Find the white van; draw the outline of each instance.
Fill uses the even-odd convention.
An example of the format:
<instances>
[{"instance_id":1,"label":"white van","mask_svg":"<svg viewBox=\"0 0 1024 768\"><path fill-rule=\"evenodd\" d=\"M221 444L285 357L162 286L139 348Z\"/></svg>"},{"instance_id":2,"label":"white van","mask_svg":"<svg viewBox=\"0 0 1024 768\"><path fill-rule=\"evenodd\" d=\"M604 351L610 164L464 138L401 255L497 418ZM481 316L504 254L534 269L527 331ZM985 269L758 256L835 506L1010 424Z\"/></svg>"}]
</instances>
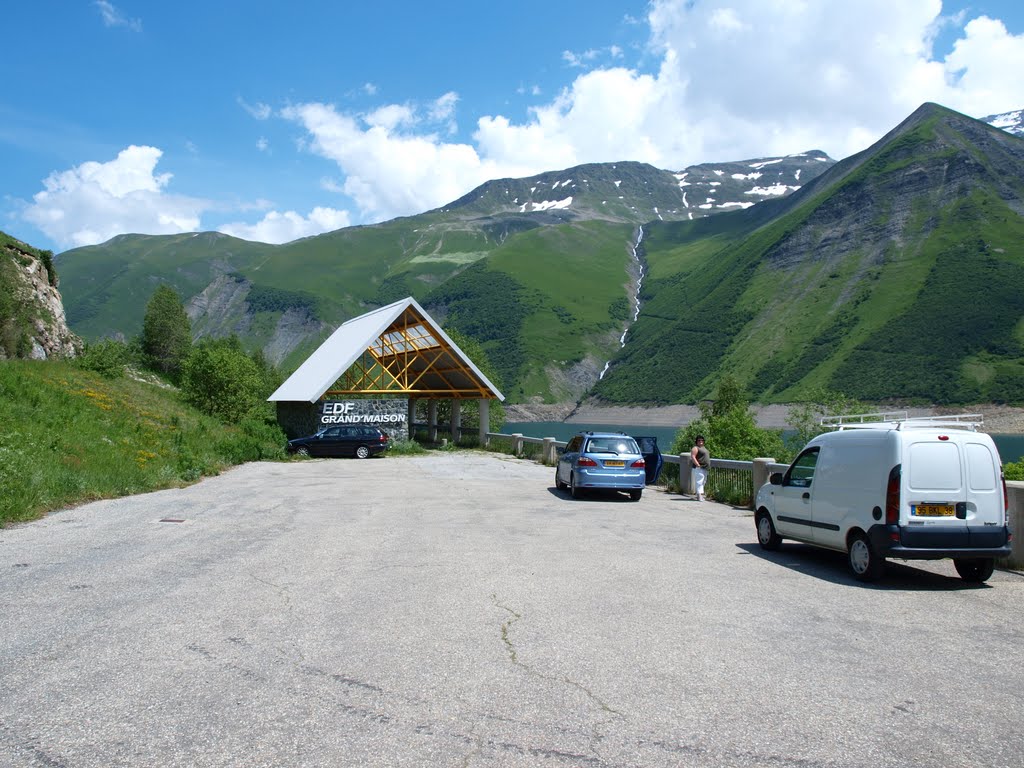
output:
<instances>
[{"instance_id":1,"label":"white van","mask_svg":"<svg viewBox=\"0 0 1024 768\"><path fill-rule=\"evenodd\" d=\"M952 558L957 571L965 581L983 582L991 576L996 558L1008 556L1011 551L1007 512L1007 497L999 454L990 436L980 431L980 415L910 418L904 414L861 414L823 421L834 429L811 440L784 473L775 473L756 495L755 521L759 545L766 550L777 549L784 538L847 552L854 576L863 581L872 581L883 575L885 558L914 559Z\"/></svg>"}]
</instances>

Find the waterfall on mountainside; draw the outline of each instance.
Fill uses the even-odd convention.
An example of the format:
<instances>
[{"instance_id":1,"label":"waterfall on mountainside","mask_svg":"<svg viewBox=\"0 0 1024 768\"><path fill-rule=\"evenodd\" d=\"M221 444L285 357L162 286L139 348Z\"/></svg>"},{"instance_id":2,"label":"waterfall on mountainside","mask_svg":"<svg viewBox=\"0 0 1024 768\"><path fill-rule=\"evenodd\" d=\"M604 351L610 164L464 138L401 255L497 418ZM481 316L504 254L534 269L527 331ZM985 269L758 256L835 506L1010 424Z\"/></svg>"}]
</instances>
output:
<instances>
[{"instance_id":1,"label":"waterfall on mountainside","mask_svg":"<svg viewBox=\"0 0 1024 768\"><path fill-rule=\"evenodd\" d=\"M641 304L640 296L642 284L645 274L645 266L640 256L639 250L644 234L642 225L638 229L637 239L631 250L633 259L636 265L637 276L634 306L634 310L632 321L637 321L640 312ZM620 338L620 349L625 346L629 326L628 323ZM598 380L602 379L610 367L610 361L608 361L602 370Z\"/></svg>"}]
</instances>

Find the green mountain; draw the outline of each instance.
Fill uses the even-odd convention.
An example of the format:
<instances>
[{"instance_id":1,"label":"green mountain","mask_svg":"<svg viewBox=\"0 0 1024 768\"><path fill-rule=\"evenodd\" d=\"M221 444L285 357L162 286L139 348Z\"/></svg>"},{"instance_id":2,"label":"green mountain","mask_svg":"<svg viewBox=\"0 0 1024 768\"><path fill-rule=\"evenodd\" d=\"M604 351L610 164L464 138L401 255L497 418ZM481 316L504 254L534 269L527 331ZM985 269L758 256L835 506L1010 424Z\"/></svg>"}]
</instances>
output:
<instances>
[{"instance_id":1,"label":"green mountain","mask_svg":"<svg viewBox=\"0 0 1024 768\"><path fill-rule=\"evenodd\" d=\"M69 323L87 339L138 334L147 300L159 283L169 282L185 299L196 336L236 334L286 368L295 368L336 325L373 307L413 295L440 320L479 339L498 368L504 392L515 401L537 396L550 400L575 400L588 390L614 351L630 317L640 265L631 249L640 222L708 217L787 193L834 164L821 152L783 158L769 158L675 173L632 162L587 165L528 178L491 181L441 209L372 226L352 227L278 246L248 242L217 233L158 236L122 235L100 245L67 251L59 256Z\"/></svg>"},{"instance_id":2,"label":"green mountain","mask_svg":"<svg viewBox=\"0 0 1024 768\"><path fill-rule=\"evenodd\" d=\"M137 334L146 302L157 283L168 282L185 298L196 335L236 334L287 368L295 367L338 323L375 307L412 294L441 322L479 340L497 368L503 390L512 401L567 401L588 396L619 403L689 403L710 396L723 372L733 373L761 402L797 401L822 385L868 401L896 399L936 402L1024 401L1024 139L941 107L927 103L868 150L835 164L820 152L731 163L707 163L674 173L638 163L593 164L523 179L494 179L441 209L372 226L354 227L278 246L247 242L214 233L153 237L127 235L58 256L69 323L86 338Z\"/></svg>"},{"instance_id":3,"label":"green mountain","mask_svg":"<svg viewBox=\"0 0 1024 768\"><path fill-rule=\"evenodd\" d=\"M927 103L868 150L842 161L791 196L772 204L695 222L650 224L644 245L651 275L643 290L644 309L610 371L595 387L594 395L612 401L691 402L710 395L720 374L731 371L760 401L794 402L816 386L827 386L869 401L898 399L938 402L1024 401L1024 140L939 106Z\"/></svg>"}]
</instances>

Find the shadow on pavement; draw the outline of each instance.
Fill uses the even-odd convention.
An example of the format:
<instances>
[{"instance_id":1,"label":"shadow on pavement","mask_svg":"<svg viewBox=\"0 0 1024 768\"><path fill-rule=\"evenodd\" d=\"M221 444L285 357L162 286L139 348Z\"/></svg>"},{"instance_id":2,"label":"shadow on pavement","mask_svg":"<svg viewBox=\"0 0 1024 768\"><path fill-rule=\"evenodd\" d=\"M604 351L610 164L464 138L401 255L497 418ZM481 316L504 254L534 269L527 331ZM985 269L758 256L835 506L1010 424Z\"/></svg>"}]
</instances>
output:
<instances>
[{"instance_id":1,"label":"shadow on pavement","mask_svg":"<svg viewBox=\"0 0 1024 768\"><path fill-rule=\"evenodd\" d=\"M585 490L580 499L573 499L569 490L561 491L553 486L549 486L547 490L552 495L559 499L577 502L600 501L613 501L629 503L636 503L631 500L626 492L621 492L606 490Z\"/></svg>"},{"instance_id":2,"label":"shadow on pavement","mask_svg":"<svg viewBox=\"0 0 1024 768\"><path fill-rule=\"evenodd\" d=\"M832 583L853 587L889 591L941 591L990 588L989 584L969 584L959 577L935 573L903 561L887 560L885 573L879 581L871 583L858 582L849 571L847 556L843 553L786 540L778 551L765 551L755 542L743 542L736 545L743 553L753 555L782 567Z\"/></svg>"}]
</instances>

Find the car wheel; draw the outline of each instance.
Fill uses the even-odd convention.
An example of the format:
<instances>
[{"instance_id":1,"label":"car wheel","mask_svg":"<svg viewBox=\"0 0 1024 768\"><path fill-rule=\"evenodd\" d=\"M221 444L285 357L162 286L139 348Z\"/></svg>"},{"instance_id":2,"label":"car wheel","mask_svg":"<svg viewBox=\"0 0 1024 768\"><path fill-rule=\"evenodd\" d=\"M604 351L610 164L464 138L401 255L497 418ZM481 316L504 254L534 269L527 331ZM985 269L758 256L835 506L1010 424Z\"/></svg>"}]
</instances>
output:
<instances>
[{"instance_id":1,"label":"car wheel","mask_svg":"<svg viewBox=\"0 0 1024 768\"><path fill-rule=\"evenodd\" d=\"M778 550L782 542L782 538L777 533L770 515L763 511L758 513L756 520L756 526L758 542L762 549L770 551Z\"/></svg>"},{"instance_id":2,"label":"car wheel","mask_svg":"<svg viewBox=\"0 0 1024 768\"><path fill-rule=\"evenodd\" d=\"M865 582L875 581L884 573L884 558L878 556L866 535L862 533L858 533L851 539L848 553L850 567L856 579Z\"/></svg>"},{"instance_id":3,"label":"car wheel","mask_svg":"<svg viewBox=\"0 0 1024 768\"><path fill-rule=\"evenodd\" d=\"M957 572L965 582L976 583L982 583L988 580L992 575L994 571L994 558L956 558L954 561L954 566Z\"/></svg>"},{"instance_id":4,"label":"car wheel","mask_svg":"<svg viewBox=\"0 0 1024 768\"><path fill-rule=\"evenodd\" d=\"M368 458L370 456L370 452L367 446L363 446L361 445L356 448L355 454L357 458L364 459Z\"/></svg>"},{"instance_id":5,"label":"car wheel","mask_svg":"<svg viewBox=\"0 0 1024 768\"><path fill-rule=\"evenodd\" d=\"M305 457L310 457L310 452L307 446L302 446L297 448L295 452L298 456Z\"/></svg>"},{"instance_id":6,"label":"car wheel","mask_svg":"<svg viewBox=\"0 0 1024 768\"><path fill-rule=\"evenodd\" d=\"M556 467L555 478L555 485L558 490L563 491L567 488L566 484L560 480L558 470Z\"/></svg>"},{"instance_id":7,"label":"car wheel","mask_svg":"<svg viewBox=\"0 0 1024 768\"><path fill-rule=\"evenodd\" d=\"M570 493L573 499L580 499L584 491L576 485L576 480L575 475L573 472L570 476Z\"/></svg>"},{"instance_id":8,"label":"car wheel","mask_svg":"<svg viewBox=\"0 0 1024 768\"><path fill-rule=\"evenodd\" d=\"M630 500L634 501L639 501L642 496L642 489L633 489L629 491Z\"/></svg>"}]
</instances>

